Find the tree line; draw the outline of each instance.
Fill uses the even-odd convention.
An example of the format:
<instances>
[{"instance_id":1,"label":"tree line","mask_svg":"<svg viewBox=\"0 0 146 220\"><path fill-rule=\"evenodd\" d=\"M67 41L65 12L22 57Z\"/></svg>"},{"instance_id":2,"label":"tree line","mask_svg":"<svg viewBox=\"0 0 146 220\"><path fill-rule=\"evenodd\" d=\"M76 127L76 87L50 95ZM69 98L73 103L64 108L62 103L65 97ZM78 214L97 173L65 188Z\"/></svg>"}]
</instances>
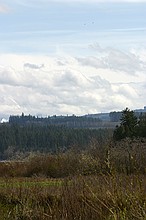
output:
<instances>
[{"instance_id":1,"label":"tree line","mask_svg":"<svg viewBox=\"0 0 146 220\"><path fill-rule=\"evenodd\" d=\"M35 151L46 153L44 152L48 152L55 153L59 151L65 151L73 147L79 150L85 149L93 139L97 141L101 144L105 142L112 133L112 131L108 129L80 129L68 128L64 126L59 126L49 125L43 126L39 124L29 124L24 126L17 124L11 124L0 124L0 159L7 159L7 155L6 152L13 150L13 154L18 151L25 152L31 152Z\"/></svg>"},{"instance_id":2,"label":"tree line","mask_svg":"<svg viewBox=\"0 0 146 220\"><path fill-rule=\"evenodd\" d=\"M102 124L102 120L98 118L87 117L81 116L71 115L73 116L59 116L53 115L55 116L41 117L36 117L29 114L30 115L24 115L24 113L21 113L23 114L19 116L15 116L11 115L9 118L9 123L12 124L26 125L29 124L39 124L44 126L45 125L63 125L70 128L85 128L94 127L92 128L100 127Z\"/></svg>"},{"instance_id":3,"label":"tree line","mask_svg":"<svg viewBox=\"0 0 146 220\"><path fill-rule=\"evenodd\" d=\"M12 122L4 124L0 124L0 159L7 159L11 151L12 156L16 152L33 152L33 151L37 152L49 153L47 152L55 153L60 151L63 152L73 147L75 149L79 150L83 150L87 148L91 144L92 140L94 140L99 143L101 147L106 143L109 138L113 139L118 141L127 137L131 138L138 137L142 137L146 138L146 114L142 114L138 117L136 117L135 113L127 108L122 111L120 122L121 120L120 125L117 125L115 129L100 129L78 128L74 128L56 124L54 125L38 123L16 123ZM23 120L25 116L21 116L21 120Z\"/></svg>"}]
</instances>

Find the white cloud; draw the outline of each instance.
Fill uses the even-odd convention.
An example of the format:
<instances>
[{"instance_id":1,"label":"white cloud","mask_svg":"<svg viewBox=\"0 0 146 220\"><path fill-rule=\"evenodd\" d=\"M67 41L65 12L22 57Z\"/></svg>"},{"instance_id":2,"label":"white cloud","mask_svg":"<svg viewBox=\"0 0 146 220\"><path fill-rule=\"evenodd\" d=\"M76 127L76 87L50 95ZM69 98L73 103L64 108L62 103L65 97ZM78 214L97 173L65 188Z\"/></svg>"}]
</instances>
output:
<instances>
[{"instance_id":1,"label":"white cloud","mask_svg":"<svg viewBox=\"0 0 146 220\"><path fill-rule=\"evenodd\" d=\"M104 61L105 60L100 59L96 57L92 57L94 56L90 57L78 58L77 59L81 64L94 67L97 68L106 68L107 66Z\"/></svg>"},{"instance_id":2,"label":"white cloud","mask_svg":"<svg viewBox=\"0 0 146 220\"><path fill-rule=\"evenodd\" d=\"M137 73L137 71L144 71L146 66L146 60L142 60L140 56L133 50L132 50L128 52L124 52L117 49L109 48L101 48L98 44L94 44L89 46L90 48L95 50L98 54L98 58L96 57L91 57L81 58L77 60L82 63L84 65L88 65L92 66L96 68L108 68L115 71L122 71L128 74L132 74L132 75ZM100 59L99 57L100 54Z\"/></svg>"},{"instance_id":3,"label":"white cloud","mask_svg":"<svg viewBox=\"0 0 146 220\"><path fill-rule=\"evenodd\" d=\"M134 99L138 98L138 95L136 91L133 87L128 84L122 84L118 87L118 91L117 92L122 95L125 96L130 97L128 98L132 97L130 98Z\"/></svg>"},{"instance_id":4,"label":"white cloud","mask_svg":"<svg viewBox=\"0 0 146 220\"><path fill-rule=\"evenodd\" d=\"M109 61L115 67L111 69L105 62L104 52L99 58L99 53L94 57L84 57L76 58L67 56L65 57L60 57L16 55L11 54L1 55L0 58L0 114L4 113L8 115L11 114L20 114L23 112L26 114L36 114L49 115L58 114L77 114L77 115L90 113L105 112L116 110L121 110L127 106L131 108L142 108L145 104L146 82L146 78L144 74L143 68L141 68L141 62L145 62L143 57L144 51L137 56L128 54L129 60L126 64L121 63L121 52L118 51L118 56ZM130 70L128 70L128 67L133 69L132 62L137 64L133 64L137 70L136 74ZM119 65L123 65L127 66L127 68L120 70ZM122 54L125 60L126 54ZM41 63L44 64L42 69ZM116 52L113 49L113 54Z\"/></svg>"},{"instance_id":5,"label":"white cloud","mask_svg":"<svg viewBox=\"0 0 146 220\"><path fill-rule=\"evenodd\" d=\"M105 57L105 63L112 69L116 70L125 71L127 73L131 74L135 73L134 74L138 71L140 71L144 70L144 66L146 63L141 62L137 56L131 53L126 53L116 50L111 50L108 55L109 56Z\"/></svg>"},{"instance_id":6,"label":"white cloud","mask_svg":"<svg viewBox=\"0 0 146 220\"><path fill-rule=\"evenodd\" d=\"M17 73L14 69L10 68L0 67L0 80L1 84L14 85L18 85L19 83L19 73Z\"/></svg>"},{"instance_id":7,"label":"white cloud","mask_svg":"<svg viewBox=\"0 0 146 220\"><path fill-rule=\"evenodd\" d=\"M35 69L38 70L44 67L44 64L38 65L29 63L25 63L24 65L24 69L25 68Z\"/></svg>"}]
</instances>

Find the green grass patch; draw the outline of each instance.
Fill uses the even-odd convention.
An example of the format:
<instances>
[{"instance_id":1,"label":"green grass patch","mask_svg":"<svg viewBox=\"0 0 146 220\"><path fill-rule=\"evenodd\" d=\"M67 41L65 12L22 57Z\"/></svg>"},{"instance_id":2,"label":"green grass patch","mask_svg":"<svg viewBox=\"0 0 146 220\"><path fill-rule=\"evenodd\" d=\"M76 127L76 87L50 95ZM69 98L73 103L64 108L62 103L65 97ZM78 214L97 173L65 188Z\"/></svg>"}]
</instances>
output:
<instances>
[{"instance_id":1,"label":"green grass patch","mask_svg":"<svg viewBox=\"0 0 146 220\"><path fill-rule=\"evenodd\" d=\"M42 179L42 181L39 177L39 179L35 178L19 178L21 179L17 178L5 178L7 179L1 178L0 181L0 188L19 187L17 188L22 187L35 187L33 186L48 187L55 186L57 187L62 186L63 182L63 180L53 179Z\"/></svg>"}]
</instances>

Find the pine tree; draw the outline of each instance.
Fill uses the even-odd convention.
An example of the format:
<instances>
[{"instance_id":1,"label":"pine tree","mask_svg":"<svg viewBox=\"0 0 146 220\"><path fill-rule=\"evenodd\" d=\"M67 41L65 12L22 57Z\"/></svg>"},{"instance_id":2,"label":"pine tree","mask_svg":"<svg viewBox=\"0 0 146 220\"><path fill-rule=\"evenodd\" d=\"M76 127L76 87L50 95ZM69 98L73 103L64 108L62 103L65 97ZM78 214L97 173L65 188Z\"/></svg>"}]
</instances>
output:
<instances>
[{"instance_id":1,"label":"pine tree","mask_svg":"<svg viewBox=\"0 0 146 220\"><path fill-rule=\"evenodd\" d=\"M119 126L117 126L114 132L114 136L113 134L115 140L120 140L127 137L133 138L132 137L136 136L136 129L138 122L137 118L134 113L135 112L130 110L130 109L127 108L122 111L122 115L120 120L121 122Z\"/></svg>"}]
</instances>

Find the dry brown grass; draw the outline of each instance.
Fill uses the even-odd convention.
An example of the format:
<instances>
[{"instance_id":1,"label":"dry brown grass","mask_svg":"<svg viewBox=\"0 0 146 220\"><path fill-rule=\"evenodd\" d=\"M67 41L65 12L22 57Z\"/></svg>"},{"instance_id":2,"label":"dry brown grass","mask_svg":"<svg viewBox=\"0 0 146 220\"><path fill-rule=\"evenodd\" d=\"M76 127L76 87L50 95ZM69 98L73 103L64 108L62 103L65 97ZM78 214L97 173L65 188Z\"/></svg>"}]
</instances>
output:
<instances>
[{"instance_id":1,"label":"dry brown grass","mask_svg":"<svg viewBox=\"0 0 146 220\"><path fill-rule=\"evenodd\" d=\"M60 178L77 175L84 175L103 174L107 173L113 175L116 173L121 173L129 175L138 173L139 174L146 174L146 140L133 140L127 139L117 143L109 143L105 146L100 147L97 142L93 144L85 151L79 152L72 150L68 151L65 153L60 153L56 155L46 154L48 155L38 154L29 157L25 160L21 161L0 162L0 176L21 177L43 176L45 177Z\"/></svg>"},{"instance_id":2,"label":"dry brown grass","mask_svg":"<svg viewBox=\"0 0 146 220\"><path fill-rule=\"evenodd\" d=\"M75 219L80 220L144 220L146 219L146 142L143 140L130 140L128 139L116 144L111 143L101 149L97 143L92 143L92 146L86 151L78 153L72 150L68 152L55 155L36 155L28 158L22 162L14 161L0 163L0 220L17 220L21 219L32 220L43 220L47 219L60 220L71 220Z\"/></svg>"},{"instance_id":3,"label":"dry brown grass","mask_svg":"<svg viewBox=\"0 0 146 220\"><path fill-rule=\"evenodd\" d=\"M5 179L1 180L0 193L0 219L39 219L68 220L79 219L86 220L90 219L109 220L135 220L139 219L143 220L146 219L146 189L145 184L146 180L146 176L140 175L133 175L129 176L125 175L110 176L106 175L95 176L85 176L87 177L80 176L72 178L66 178L61 180L43 179L39 178L23 179Z\"/></svg>"}]
</instances>

